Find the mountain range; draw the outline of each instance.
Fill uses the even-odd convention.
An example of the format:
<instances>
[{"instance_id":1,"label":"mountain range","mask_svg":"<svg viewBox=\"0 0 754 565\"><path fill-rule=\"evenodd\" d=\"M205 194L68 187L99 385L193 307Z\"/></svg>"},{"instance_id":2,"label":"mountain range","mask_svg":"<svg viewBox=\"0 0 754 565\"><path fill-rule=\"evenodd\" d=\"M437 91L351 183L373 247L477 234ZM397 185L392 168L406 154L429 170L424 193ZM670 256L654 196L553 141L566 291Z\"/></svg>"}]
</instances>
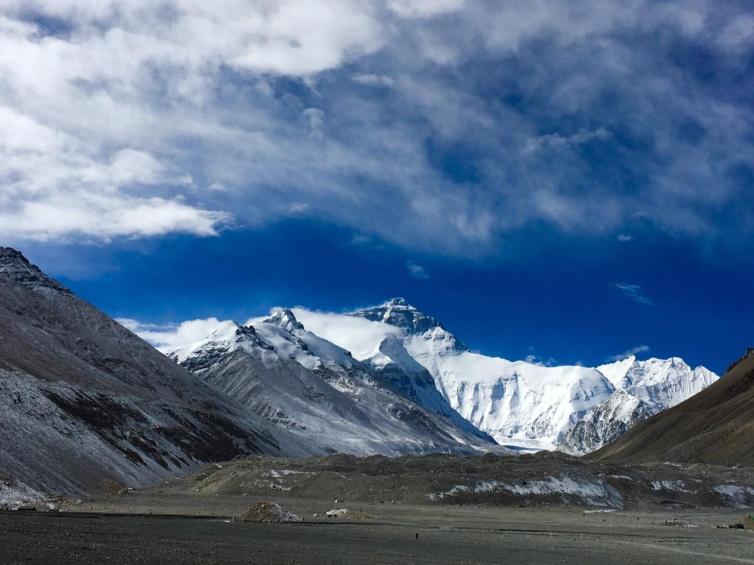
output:
<instances>
[{"instance_id":1,"label":"mountain range","mask_svg":"<svg viewBox=\"0 0 754 565\"><path fill-rule=\"evenodd\" d=\"M451 408L437 390L430 375L419 366L413 374L390 362L379 367L355 359L350 352L308 331L288 309L274 309L270 316L242 325L232 322L218 322L206 338L169 352L168 355L208 384L238 401L252 412L325 452L340 452L364 455L379 453L392 455L438 451L472 452L491 449L495 444L491 438L477 429Z\"/></svg>"},{"instance_id":2,"label":"mountain range","mask_svg":"<svg viewBox=\"0 0 754 565\"><path fill-rule=\"evenodd\" d=\"M208 324L206 335L162 353L51 278L12 248L0 249L0 479L17 481L18 488L73 494L95 490L110 482L130 487L184 474L203 464L251 454L299 457L339 452L360 455L446 453L468 454L495 451L557 449L576 454L587 453L623 435L632 426L685 400L715 382L718 377L703 367L691 368L680 359L627 359L598 367L551 367L523 361L510 361L473 352L437 320L400 299L348 313L324 313L301 308L274 308L269 315L239 323L227 321Z\"/></svg>"},{"instance_id":3,"label":"mountain range","mask_svg":"<svg viewBox=\"0 0 754 565\"><path fill-rule=\"evenodd\" d=\"M292 310L305 326L315 333L351 351L357 359L378 365L390 360L400 366L425 368L448 403L465 418L503 445L524 450L557 449L574 454L583 454L614 440L639 421L679 403L715 382L718 376L704 367L690 368L681 358L637 360L634 356L594 368L578 366L549 366L523 361L512 361L473 352L435 318L420 311L398 297L378 306L343 314L319 313L300 308Z\"/></svg>"},{"instance_id":4,"label":"mountain range","mask_svg":"<svg viewBox=\"0 0 754 565\"><path fill-rule=\"evenodd\" d=\"M285 389L277 372L315 373L344 394L362 398L364 383L372 383L412 401L419 408L450 419L462 430L474 433L468 422L507 448L518 450L556 449L582 455L618 438L633 425L686 399L718 380L715 374L703 367L690 368L681 358L637 360L634 356L594 368L578 366L547 366L524 361L510 361L473 352L433 317L422 312L400 297L381 305L343 314L316 312L304 308L274 309L269 317L248 320L244 326L225 321L204 340L166 353L209 383L252 408L254 412L294 430L303 426L310 431L301 435L326 434L323 425L313 426L311 418L320 418L320 408L313 414L306 412L314 406L313 396ZM395 452L392 446L367 439L378 430L371 424L355 435L361 440L348 443L339 435L337 449L361 453L377 450ZM244 337L247 361L241 373L230 357L238 348L238 336L250 331L254 338ZM334 410L332 386L326 388L327 405ZM325 427L335 426L344 416L333 416ZM372 408L391 401L374 398Z\"/></svg>"}]
</instances>

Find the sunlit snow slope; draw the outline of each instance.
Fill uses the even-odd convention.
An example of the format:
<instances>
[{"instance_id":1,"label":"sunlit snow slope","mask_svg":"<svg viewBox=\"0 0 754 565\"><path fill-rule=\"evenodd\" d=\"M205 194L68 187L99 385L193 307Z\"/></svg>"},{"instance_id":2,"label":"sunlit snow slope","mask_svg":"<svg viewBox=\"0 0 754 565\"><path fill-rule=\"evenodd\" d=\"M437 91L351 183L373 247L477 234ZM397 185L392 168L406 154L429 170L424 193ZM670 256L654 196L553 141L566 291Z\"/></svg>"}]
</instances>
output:
<instances>
[{"instance_id":1,"label":"sunlit snow slope","mask_svg":"<svg viewBox=\"0 0 754 565\"><path fill-rule=\"evenodd\" d=\"M437 389L453 408L481 430L490 434L501 444L524 449L559 449L578 454L588 452L616 439L635 423L679 403L713 383L719 377L703 367L691 368L680 358L639 360L633 357L595 368L576 366L545 366L522 361L513 361L472 352L434 318L419 311L402 299L393 299L382 305L347 314L314 312L299 307L292 312L310 331L350 351L355 358L378 367L391 363L410 371L419 367L425 368L433 378Z\"/></svg>"}]
</instances>

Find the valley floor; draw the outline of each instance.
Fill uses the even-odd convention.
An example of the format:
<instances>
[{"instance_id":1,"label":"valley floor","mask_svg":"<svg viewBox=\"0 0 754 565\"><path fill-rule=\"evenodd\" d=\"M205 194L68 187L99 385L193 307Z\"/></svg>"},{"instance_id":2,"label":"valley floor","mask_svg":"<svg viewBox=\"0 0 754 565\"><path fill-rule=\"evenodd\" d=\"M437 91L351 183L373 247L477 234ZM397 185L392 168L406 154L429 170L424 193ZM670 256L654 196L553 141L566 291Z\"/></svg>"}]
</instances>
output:
<instances>
[{"instance_id":1,"label":"valley floor","mask_svg":"<svg viewBox=\"0 0 754 565\"><path fill-rule=\"evenodd\" d=\"M111 483L109 492L87 500L49 497L36 503L37 509L0 513L0 563L267 563L276 564L433 563L440 564L489 563L669 564L754 563L754 530L728 528L730 524L754 525L744 519L754 504L754 469L667 465L627 466L583 461L559 454L541 453L537 455L461 457L450 455L360 458L342 455L301 460L253 456L205 466L188 476L134 491ZM239 521L293 517L301 521L268 523Z\"/></svg>"},{"instance_id":2,"label":"valley floor","mask_svg":"<svg viewBox=\"0 0 754 565\"><path fill-rule=\"evenodd\" d=\"M131 496L110 498L80 505L76 512L0 512L0 563L272 563L276 564L433 563L442 564L479 563L683 564L704 563L754 563L754 532L715 527L741 520L742 510L693 510L681 512L633 512L591 513L575 508L514 508L403 504L359 505L367 518L347 521L312 516L334 506L332 500L286 499L276 500L306 519L299 523L243 523L228 519L253 502L249 497L229 496Z\"/></svg>"}]
</instances>

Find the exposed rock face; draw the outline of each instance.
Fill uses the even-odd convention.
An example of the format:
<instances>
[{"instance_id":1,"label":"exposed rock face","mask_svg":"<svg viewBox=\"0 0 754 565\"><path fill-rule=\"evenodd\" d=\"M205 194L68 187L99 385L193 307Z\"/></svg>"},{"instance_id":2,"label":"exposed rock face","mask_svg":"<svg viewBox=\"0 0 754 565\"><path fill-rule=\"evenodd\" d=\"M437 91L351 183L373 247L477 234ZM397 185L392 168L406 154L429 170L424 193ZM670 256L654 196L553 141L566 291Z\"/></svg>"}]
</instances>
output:
<instances>
[{"instance_id":1,"label":"exposed rock face","mask_svg":"<svg viewBox=\"0 0 754 565\"><path fill-rule=\"evenodd\" d=\"M591 452L617 439L627 432L631 426L657 413L660 409L655 405L651 405L623 390L617 390L603 403L584 414L563 436L561 440L561 445L564 451L574 453Z\"/></svg>"},{"instance_id":2,"label":"exposed rock face","mask_svg":"<svg viewBox=\"0 0 754 565\"><path fill-rule=\"evenodd\" d=\"M122 326L72 294L12 249L0 248L0 474L11 476L37 490L75 494L98 488L104 481L115 481L127 485L137 485L186 472L207 461L223 460L247 453L311 452L283 433L274 431L222 394L217 393Z\"/></svg>"},{"instance_id":3,"label":"exposed rock face","mask_svg":"<svg viewBox=\"0 0 754 565\"><path fill-rule=\"evenodd\" d=\"M4 275L7 279L30 288L34 288L47 287L61 292L70 294L70 290L66 289L56 281L48 277L36 266L32 264L18 251L12 248L6 247L0 247L0 275Z\"/></svg>"},{"instance_id":4,"label":"exposed rock face","mask_svg":"<svg viewBox=\"0 0 754 565\"><path fill-rule=\"evenodd\" d=\"M394 298L382 305L369 308L355 312L353 315L361 317L373 321L389 324L400 328L411 334L422 334L435 328L439 328L444 329L438 320L419 311L402 298Z\"/></svg>"},{"instance_id":5,"label":"exposed rock face","mask_svg":"<svg viewBox=\"0 0 754 565\"><path fill-rule=\"evenodd\" d=\"M402 298L394 298L381 305L353 312L351 315L397 327L404 331L406 335L413 336L423 335L431 338L437 342L444 341L445 350L459 353L468 349L457 338L445 329L437 319L421 312Z\"/></svg>"}]
</instances>

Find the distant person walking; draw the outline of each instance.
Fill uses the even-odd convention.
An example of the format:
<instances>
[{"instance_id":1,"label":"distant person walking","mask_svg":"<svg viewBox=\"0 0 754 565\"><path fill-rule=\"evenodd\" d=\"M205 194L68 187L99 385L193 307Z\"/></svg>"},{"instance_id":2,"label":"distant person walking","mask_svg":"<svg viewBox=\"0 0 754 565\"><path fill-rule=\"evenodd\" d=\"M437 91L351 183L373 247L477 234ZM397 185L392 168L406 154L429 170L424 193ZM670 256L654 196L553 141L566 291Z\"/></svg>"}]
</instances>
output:
<instances>
[{"instance_id":1,"label":"distant person walking","mask_svg":"<svg viewBox=\"0 0 754 565\"><path fill-rule=\"evenodd\" d=\"M419 534L417 531L415 534L416 541L420 540L419 539Z\"/></svg>"}]
</instances>

